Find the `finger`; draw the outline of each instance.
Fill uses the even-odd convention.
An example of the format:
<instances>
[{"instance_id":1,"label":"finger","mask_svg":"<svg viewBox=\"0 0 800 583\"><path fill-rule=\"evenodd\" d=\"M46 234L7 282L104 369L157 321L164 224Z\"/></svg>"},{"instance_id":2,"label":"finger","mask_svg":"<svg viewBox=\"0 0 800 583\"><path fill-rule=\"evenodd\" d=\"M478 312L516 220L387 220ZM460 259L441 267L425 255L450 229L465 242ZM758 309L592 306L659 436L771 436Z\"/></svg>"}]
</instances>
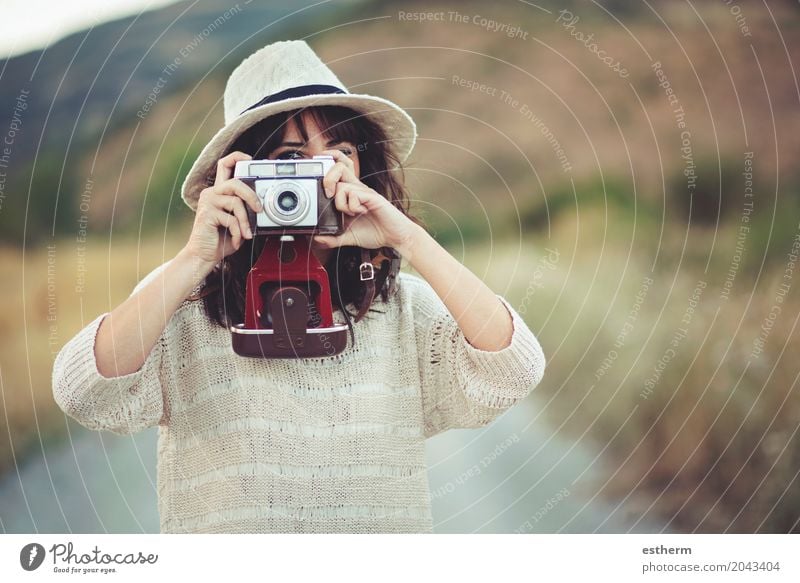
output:
<instances>
[{"instance_id":1,"label":"finger","mask_svg":"<svg viewBox=\"0 0 800 583\"><path fill-rule=\"evenodd\" d=\"M354 215L367 213L367 208L362 203L362 194L367 194L356 188L348 189L347 203L350 210Z\"/></svg>"},{"instance_id":2,"label":"finger","mask_svg":"<svg viewBox=\"0 0 800 583\"><path fill-rule=\"evenodd\" d=\"M323 186L327 197L330 198L335 194L335 187L344 170L344 166L337 163L327 172L323 179Z\"/></svg>"},{"instance_id":3,"label":"finger","mask_svg":"<svg viewBox=\"0 0 800 583\"><path fill-rule=\"evenodd\" d=\"M248 154L235 150L217 161L217 168L214 185L216 186L231 178L233 174L236 162L244 160L251 160L253 157Z\"/></svg>"},{"instance_id":4,"label":"finger","mask_svg":"<svg viewBox=\"0 0 800 583\"><path fill-rule=\"evenodd\" d=\"M340 235L320 235L314 236L314 241L316 242L325 248L335 248L354 244L353 243L352 238L347 231Z\"/></svg>"},{"instance_id":5,"label":"finger","mask_svg":"<svg viewBox=\"0 0 800 583\"><path fill-rule=\"evenodd\" d=\"M340 245L336 244L341 236L323 235L317 235L313 237L313 241L326 248L332 248Z\"/></svg>"},{"instance_id":6,"label":"finger","mask_svg":"<svg viewBox=\"0 0 800 583\"><path fill-rule=\"evenodd\" d=\"M353 171L353 169L341 163L337 162L328 172L323 179L323 184L326 194L329 198L334 195L336 184L340 181L352 183L360 183Z\"/></svg>"},{"instance_id":7,"label":"finger","mask_svg":"<svg viewBox=\"0 0 800 583\"><path fill-rule=\"evenodd\" d=\"M336 209L345 214L352 216L355 214L350 211L347 203L348 191L354 186L344 182L339 182L336 186L334 198Z\"/></svg>"},{"instance_id":8,"label":"finger","mask_svg":"<svg viewBox=\"0 0 800 583\"><path fill-rule=\"evenodd\" d=\"M253 238L247 213L244 207L244 202L239 198L234 196L216 195L212 202L217 208L233 213L238 221L240 232L247 238Z\"/></svg>"},{"instance_id":9,"label":"finger","mask_svg":"<svg viewBox=\"0 0 800 583\"><path fill-rule=\"evenodd\" d=\"M210 201L216 208L233 213L239 223L239 228L244 237L248 238L252 238L252 233L248 216L243 201L239 197L227 195L216 194Z\"/></svg>"},{"instance_id":10,"label":"finger","mask_svg":"<svg viewBox=\"0 0 800 583\"><path fill-rule=\"evenodd\" d=\"M349 156L340 150L336 149L332 149L328 150L325 150L320 154L325 155L329 155L333 157L336 163L342 163L347 166L352 170L356 169L355 168L354 160Z\"/></svg>"},{"instance_id":11,"label":"finger","mask_svg":"<svg viewBox=\"0 0 800 583\"><path fill-rule=\"evenodd\" d=\"M234 249L238 249L241 244L241 233L238 221L236 217L218 208L212 218L217 222L217 225L226 228L230 234ZM227 236L226 232L223 236Z\"/></svg>"},{"instance_id":12,"label":"finger","mask_svg":"<svg viewBox=\"0 0 800 583\"><path fill-rule=\"evenodd\" d=\"M234 195L240 198L246 202L254 212L259 212L263 209L261 201L253 189L248 185L239 179L230 179L214 187L217 194L226 195Z\"/></svg>"}]
</instances>

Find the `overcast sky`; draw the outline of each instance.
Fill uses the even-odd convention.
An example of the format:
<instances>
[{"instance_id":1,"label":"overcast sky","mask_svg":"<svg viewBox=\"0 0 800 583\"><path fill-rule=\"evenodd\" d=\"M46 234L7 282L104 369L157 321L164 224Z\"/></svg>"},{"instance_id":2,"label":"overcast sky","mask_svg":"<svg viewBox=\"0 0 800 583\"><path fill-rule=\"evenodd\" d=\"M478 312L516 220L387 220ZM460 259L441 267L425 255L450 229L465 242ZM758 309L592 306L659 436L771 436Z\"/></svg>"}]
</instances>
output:
<instances>
[{"instance_id":1,"label":"overcast sky","mask_svg":"<svg viewBox=\"0 0 800 583\"><path fill-rule=\"evenodd\" d=\"M0 58L44 47L73 32L89 28L97 24L173 3L178 0L0 0Z\"/></svg>"}]
</instances>

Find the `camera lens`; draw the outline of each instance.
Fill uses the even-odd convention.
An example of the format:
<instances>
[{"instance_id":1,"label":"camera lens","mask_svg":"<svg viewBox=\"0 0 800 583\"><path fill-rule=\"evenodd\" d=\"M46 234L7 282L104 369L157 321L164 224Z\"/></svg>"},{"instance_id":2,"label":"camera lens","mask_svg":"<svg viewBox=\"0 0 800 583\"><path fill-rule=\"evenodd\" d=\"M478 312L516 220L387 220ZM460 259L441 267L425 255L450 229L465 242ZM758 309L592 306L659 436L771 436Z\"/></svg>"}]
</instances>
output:
<instances>
[{"instance_id":1,"label":"camera lens","mask_svg":"<svg viewBox=\"0 0 800 583\"><path fill-rule=\"evenodd\" d=\"M277 197L277 205L281 211L288 214L294 212L297 208L299 204L299 201L296 193L292 191L287 190L280 193Z\"/></svg>"},{"instance_id":2,"label":"camera lens","mask_svg":"<svg viewBox=\"0 0 800 583\"><path fill-rule=\"evenodd\" d=\"M264 222L269 226L280 226L285 227L305 225L304 221L311 207L312 202L310 190L311 186L317 187L317 182L305 184L301 181L287 180L272 182L265 194Z\"/></svg>"}]
</instances>

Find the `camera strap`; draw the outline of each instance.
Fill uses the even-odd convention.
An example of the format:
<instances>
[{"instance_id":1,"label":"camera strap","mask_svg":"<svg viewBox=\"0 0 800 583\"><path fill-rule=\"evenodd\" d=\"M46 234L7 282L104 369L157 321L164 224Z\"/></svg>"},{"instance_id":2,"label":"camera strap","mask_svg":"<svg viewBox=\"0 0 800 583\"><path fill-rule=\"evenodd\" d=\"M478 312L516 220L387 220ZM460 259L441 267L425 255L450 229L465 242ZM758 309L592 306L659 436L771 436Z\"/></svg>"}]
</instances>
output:
<instances>
[{"instance_id":1,"label":"camera strap","mask_svg":"<svg viewBox=\"0 0 800 583\"><path fill-rule=\"evenodd\" d=\"M371 305L377 292L375 281L376 272L382 270L387 262L390 266L392 259L386 255L379 249L375 257L372 257L369 249L361 248L361 262L359 266L359 272L360 280L364 283L365 293L365 299L358 313L355 318L356 323L362 318Z\"/></svg>"},{"instance_id":2,"label":"camera strap","mask_svg":"<svg viewBox=\"0 0 800 583\"><path fill-rule=\"evenodd\" d=\"M359 273L360 279L364 284L365 291L364 299L354 321L358 322L362 318L369 308L372 303L376 292L375 285L375 267L372 261L369 249L361 248L361 262L359 266Z\"/></svg>"}]
</instances>

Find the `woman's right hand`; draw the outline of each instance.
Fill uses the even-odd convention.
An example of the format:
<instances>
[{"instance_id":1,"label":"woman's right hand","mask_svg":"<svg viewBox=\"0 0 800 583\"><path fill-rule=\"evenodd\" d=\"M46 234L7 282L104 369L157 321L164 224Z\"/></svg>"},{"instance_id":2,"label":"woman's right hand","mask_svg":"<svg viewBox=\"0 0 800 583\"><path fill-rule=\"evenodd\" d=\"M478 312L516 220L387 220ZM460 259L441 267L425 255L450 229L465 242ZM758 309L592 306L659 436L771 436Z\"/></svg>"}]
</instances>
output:
<instances>
[{"instance_id":1,"label":"woman's right hand","mask_svg":"<svg viewBox=\"0 0 800 583\"><path fill-rule=\"evenodd\" d=\"M248 204L255 212L262 211L261 203L252 188L240 180L231 178L237 161L253 159L250 155L236 150L218 161L215 184L201 191L197 205L195 221L188 241L184 249L189 255L196 258L210 270L220 261L240 248L244 240L253 238L244 204Z\"/></svg>"}]
</instances>

